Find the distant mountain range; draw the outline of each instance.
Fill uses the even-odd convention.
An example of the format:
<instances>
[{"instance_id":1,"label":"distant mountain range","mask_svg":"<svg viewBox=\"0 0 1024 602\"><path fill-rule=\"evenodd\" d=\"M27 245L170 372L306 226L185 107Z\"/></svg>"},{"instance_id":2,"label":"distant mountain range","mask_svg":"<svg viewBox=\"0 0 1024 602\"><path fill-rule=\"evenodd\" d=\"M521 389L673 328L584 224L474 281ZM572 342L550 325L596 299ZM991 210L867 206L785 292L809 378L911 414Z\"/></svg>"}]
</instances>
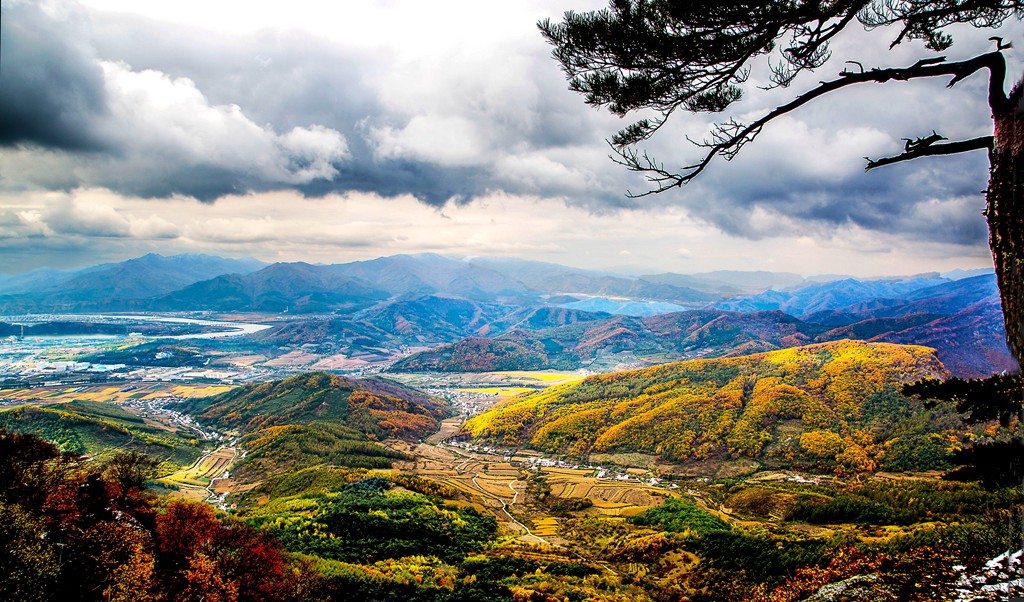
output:
<instances>
[{"instance_id":1,"label":"distant mountain range","mask_svg":"<svg viewBox=\"0 0 1024 602\"><path fill-rule=\"evenodd\" d=\"M402 296L442 295L501 305L567 305L577 309L636 315L649 315L709 306L732 311L782 310L799 317L874 299L902 298L912 291L953 281L936 274L889 280L864 280L846 279L822 283L789 273L723 271L686 275L668 273L635 277L512 258L472 258L458 260L434 254L400 255L343 264L279 263L268 265L253 259L228 259L206 255L148 255L131 260L74 270L41 269L18 275L0 277L0 313L113 310L191 311L196 310L289 312L293 313L354 312L384 300ZM959 276L976 275L960 271Z\"/></svg>"},{"instance_id":2,"label":"distant mountain range","mask_svg":"<svg viewBox=\"0 0 1024 602\"><path fill-rule=\"evenodd\" d=\"M714 307L725 310L749 312L753 311L780 310L797 317L807 317L816 313L848 307L868 300L881 299L903 299L916 291L946 284L951 281L939 277L936 273L933 277L915 277L910 279L865 281L850 278L807 286L793 291L768 290L758 295L743 297L719 303Z\"/></svg>"},{"instance_id":3,"label":"distant mountain range","mask_svg":"<svg viewBox=\"0 0 1024 602\"><path fill-rule=\"evenodd\" d=\"M199 255L162 256L153 254L127 261L70 271L44 269L0 279L0 313L108 311L190 311L195 310L309 313L359 311L377 302L399 296L448 295L481 302L514 305L572 302L600 296L636 301L672 303L671 309L699 307L722 298L718 295L682 286L543 263L509 259L472 259L461 261L433 254L401 255L345 264L315 265L298 262L267 265L255 260L238 260Z\"/></svg>"},{"instance_id":4,"label":"distant mountain range","mask_svg":"<svg viewBox=\"0 0 1024 602\"><path fill-rule=\"evenodd\" d=\"M992 274L926 287L914 280L903 288L887 282L876 288L845 280L817 286L806 307L835 307L800 319L778 309L745 312L710 309L658 315L644 318L595 314L576 314L572 323L543 325L543 320L533 320L526 329L500 321L463 340L404 358L391 367L397 371L478 371L549 368L569 369L587 366L602 370L705 357L733 356L835 340L856 339L932 346L952 374L974 378L1016 367L1005 346L1001 311ZM857 290L895 292L910 290L904 297L858 301L862 298L849 293Z\"/></svg>"},{"instance_id":5,"label":"distant mountain range","mask_svg":"<svg viewBox=\"0 0 1024 602\"><path fill-rule=\"evenodd\" d=\"M274 263L196 255L152 256L71 271L41 270L0 279L0 314L118 311L180 311L251 312L294 315L295 319L253 336L257 341L279 347L312 343L329 345L332 351L347 353L415 346L454 344L401 360L394 369L492 369L496 366L587 367L610 369L697 357L727 356L845 338L932 344L953 373L972 377L1014 367L1004 344L995 276L968 271L868 280L839 277L806 278L790 273L720 271L686 275L668 273L636 277L510 258L472 258L458 260L434 254L400 255L344 264Z\"/></svg>"},{"instance_id":6,"label":"distant mountain range","mask_svg":"<svg viewBox=\"0 0 1024 602\"><path fill-rule=\"evenodd\" d=\"M196 283L229 273L248 274L265 267L265 263L252 259L231 259L199 254L190 254L167 257L155 254L149 254L138 258L118 263L98 265L78 270L62 270L42 269L0 279L0 311L5 314L40 312L70 312L130 310L144 308L147 300L151 300Z\"/></svg>"}]
</instances>

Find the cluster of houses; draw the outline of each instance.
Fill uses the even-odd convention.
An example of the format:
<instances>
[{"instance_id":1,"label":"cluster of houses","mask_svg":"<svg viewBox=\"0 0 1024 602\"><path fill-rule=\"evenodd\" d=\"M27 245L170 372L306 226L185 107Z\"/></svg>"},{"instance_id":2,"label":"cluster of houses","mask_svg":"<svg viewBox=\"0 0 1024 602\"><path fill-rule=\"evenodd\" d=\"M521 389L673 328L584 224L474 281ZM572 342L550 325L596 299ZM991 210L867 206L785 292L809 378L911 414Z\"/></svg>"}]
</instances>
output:
<instances>
[{"instance_id":1,"label":"cluster of houses","mask_svg":"<svg viewBox=\"0 0 1024 602\"><path fill-rule=\"evenodd\" d=\"M183 400L175 395L162 397L133 399L124 400L121 405L151 414L164 416L173 422L196 433L202 440L213 440L220 441L226 439L224 435L201 425L194 420L191 415L183 413L167 406Z\"/></svg>"}]
</instances>

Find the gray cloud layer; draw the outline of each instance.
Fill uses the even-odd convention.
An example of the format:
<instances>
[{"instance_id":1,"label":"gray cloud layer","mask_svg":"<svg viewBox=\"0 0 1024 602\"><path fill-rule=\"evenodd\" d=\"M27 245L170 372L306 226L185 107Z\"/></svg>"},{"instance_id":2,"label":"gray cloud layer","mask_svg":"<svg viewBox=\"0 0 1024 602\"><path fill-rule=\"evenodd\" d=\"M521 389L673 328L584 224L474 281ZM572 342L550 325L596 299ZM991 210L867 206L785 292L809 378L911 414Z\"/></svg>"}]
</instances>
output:
<instances>
[{"instance_id":1,"label":"gray cloud layer","mask_svg":"<svg viewBox=\"0 0 1024 602\"><path fill-rule=\"evenodd\" d=\"M0 21L0 56L2 60L0 95L0 144L36 143L46 147L71 151L99 150L103 145L90 125L107 110L102 71L86 41L81 12L70 6L65 14L46 14L37 4L21 3L5 3Z\"/></svg>"},{"instance_id":2,"label":"gray cloud layer","mask_svg":"<svg viewBox=\"0 0 1024 602\"><path fill-rule=\"evenodd\" d=\"M14 0L3 3L0 102L0 165L6 190L101 186L123 194L156 198L185 195L209 202L228 194L290 189L312 196L355 190L390 196L408 193L437 207L454 197L466 199L491 191L557 197L601 211L634 204L621 194L644 184L608 161L603 140L622 123L588 108L569 91L538 34L533 44L499 49L473 57L453 55L430 64L403 61L384 51L348 46L297 32L266 31L246 36L224 36L136 17L85 10L73 3ZM939 83L918 85L837 95L771 126L732 163L719 162L690 188L642 202L685 205L692 214L732 234L749 238L822 233L847 225L929 240L981 246L986 236L978 192L985 186L986 166L984 154L922 161L863 174L863 156L897 153L903 136L922 135L945 122L948 135L977 135L990 125L976 97L982 85L970 81L948 94ZM670 163L700 154L680 140L703 125L703 120L682 115L651 144L655 156ZM783 98L755 92L738 109L757 115ZM890 55L881 46L857 53L858 58L900 62L916 54L913 48ZM983 49L969 35L967 50Z\"/></svg>"}]
</instances>

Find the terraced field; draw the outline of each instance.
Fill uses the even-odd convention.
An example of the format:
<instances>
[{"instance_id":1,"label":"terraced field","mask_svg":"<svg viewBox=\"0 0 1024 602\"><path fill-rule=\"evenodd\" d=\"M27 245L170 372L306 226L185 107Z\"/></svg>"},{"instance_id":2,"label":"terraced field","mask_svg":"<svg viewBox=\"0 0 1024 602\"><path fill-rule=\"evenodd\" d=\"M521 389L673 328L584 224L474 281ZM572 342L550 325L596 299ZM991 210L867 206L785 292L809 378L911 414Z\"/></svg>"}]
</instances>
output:
<instances>
[{"instance_id":1,"label":"terraced field","mask_svg":"<svg viewBox=\"0 0 1024 602\"><path fill-rule=\"evenodd\" d=\"M175 490L171 495L197 501L203 501L212 496L214 491L210 483L215 479L220 479L228 472L238 456L238 450L233 447L222 447L214 451L203 455L192 466L159 479L159 482Z\"/></svg>"},{"instance_id":2,"label":"terraced field","mask_svg":"<svg viewBox=\"0 0 1024 602\"><path fill-rule=\"evenodd\" d=\"M632 481L621 481L595 478L593 470L546 467L539 469L539 476L544 477L550 487L551 496L568 499L590 499L593 504L590 513L607 516L626 517L635 515L650 507L661 504L669 493L665 490Z\"/></svg>"},{"instance_id":3,"label":"terraced field","mask_svg":"<svg viewBox=\"0 0 1024 602\"><path fill-rule=\"evenodd\" d=\"M532 457L516 455L509 461L496 455L466 451L452 446L414 445L397 441L389 441L388 446L413 456L415 460L404 466L403 470L444 483L463 493L467 498L463 503L494 514L512 532L519 532L521 540L528 543L539 543L559 547L563 541L557 534L561 518L545 514L526 494L530 479L543 478L550 486L550 496L569 500L588 498L592 505L576 514L620 518L632 516L661 503L671 492L634 481L620 481L596 478L594 470L548 467L528 471Z\"/></svg>"},{"instance_id":4,"label":"terraced field","mask_svg":"<svg viewBox=\"0 0 1024 602\"><path fill-rule=\"evenodd\" d=\"M521 532L530 538L529 529L513 516L515 506L522 502L522 493L527 488L518 467L493 457L466 453L450 447L424 444L413 445L402 441L390 440L387 446L416 457L405 469L419 476L426 477L451 486L466 495L470 504L493 514L511 530ZM537 542L537 538L532 538L531 542Z\"/></svg>"},{"instance_id":5,"label":"terraced field","mask_svg":"<svg viewBox=\"0 0 1024 602\"><path fill-rule=\"evenodd\" d=\"M533 520L533 533L538 536L547 538L556 537L558 536L558 519L554 517L544 517Z\"/></svg>"}]
</instances>

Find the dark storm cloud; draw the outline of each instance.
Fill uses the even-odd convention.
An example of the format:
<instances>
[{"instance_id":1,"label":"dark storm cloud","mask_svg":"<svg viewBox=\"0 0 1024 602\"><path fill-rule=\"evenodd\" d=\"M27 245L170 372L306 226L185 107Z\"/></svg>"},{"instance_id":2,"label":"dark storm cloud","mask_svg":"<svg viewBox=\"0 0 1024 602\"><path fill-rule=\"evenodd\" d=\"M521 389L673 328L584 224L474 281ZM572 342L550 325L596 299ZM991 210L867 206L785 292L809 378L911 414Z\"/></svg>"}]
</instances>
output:
<instances>
[{"instance_id":1,"label":"dark storm cloud","mask_svg":"<svg viewBox=\"0 0 1024 602\"><path fill-rule=\"evenodd\" d=\"M354 124L372 112L377 104L376 91L367 80L385 66L380 55L360 50L340 47L302 33L268 31L249 36L216 35L190 27L161 23L137 16L96 12L93 17L96 50L100 55L124 61L136 70L153 70L192 80L213 105L238 104L256 123L272 123L279 129L317 123L353 134Z\"/></svg>"},{"instance_id":2,"label":"dark storm cloud","mask_svg":"<svg viewBox=\"0 0 1024 602\"><path fill-rule=\"evenodd\" d=\"M796 235L826 237L838 228L851 226L912 239L938 241L967 246L983 246L988 233L982 212L989 165L984 150L953 156L924 158L865 171L866 159L897 155L903 150L904 139L928 135L934 130L956 141L992 133L992 124L986 101L986 78L980 74L948 90L945 79L853 87L829 94L785 117L771 123L730 162L718 159L682 193L694 214L736 236L756 239ZM740 106L741 120L748 121L789 100L835 73L826 66L801 90L752 91L753 98ZM668 162L668 156L683 164L702 156L702 149L685 144L656 148L655 158ZM886 65L884 56L872 57L873 63ZM899 65L912 59L896 58L888 61ZM874 48L880 56L885 49Z\"/></svg>"},{"instance_id":3,"label":"dark storm cloud","mask_svg":"<svg viewBox=\"0 0 1024 602\"><path fill-rule=\"evenodd\" d=\"M692 198L699 199L687 204L693 213L729 233L746 238L759 239L784 235L825 235L835 228L849 225L911 238L928 239L963 245L985 244L988 230L982 215L988 163L984 152L945 157L926 158L864 172L860 168L864 161L847 158L853 170L850 174L818 176L789 172L765 154L750 153L749 161L739 160L717 165L694 187Z\"/></svg>"},{"instance_id":4,"label":"dark storm cloud","mask_svg":"<svg viewBox=\"0 0 1024 602\"><path fill-rule=\"evenodd\" d=\"M742 164L727 164L719 167L699 188L708 200L689 204L694 213L730 233L747 238L758 239L782 234L799 235L812 228L824 230L846 225L918 238L927 238L965 245L985 243L987 231L981 212L984 207L983 190L987 174L987 160L983 151L969 155L923 159L866 173L855 173L838 181L823 179L809 179L744 169ZM785 228L774 222L759 223L754 215L757 208L790 218L793 227Z\"/></svg>"},{"instance_id":5,"label":"dark storm cloud","mask_svg":"<svg viewBox=\"0 0 1024 602\"><path fill-rule=\"evenodd\" d=\"M102 71L92 58L90 48L84 43L86 26L84 15L72 5L53 10L47 15L37 3L11 1L3 3L0 11L0 145L29 144L70 151L99 150L103 145L93 126L96 118L105 113L105 103Z\"/></svg>"},{"instance_id":6,"label":"dark storm cloud","mask_svg":"<svg viewBox=\"0 0 1024 602\"><path fill-rule=\"evenodd\" d=\"M212 102L187 74L134 68L121 57L100 55L93 44L95 33L79 6L71 3L10 2L3 5L3 67L0 73L0 143L19 149L8 151L5 178L7 188L46 186L54 190L82 186L103 186L122 193L155 198L181 194L211 201L226 194L295 187L317 180L330 180L350 156L345 138L340 132L308 120L285 127L266 121L254 121L236 101ZM32 148L49 151L26 157Z\"/></svg>"},{"instance_id":7,"label":"dark storm cloud","mask_svg":"<svg viewBox=\"0 0 1024 602\"><path fill-rule=\"evenodd\" d=\"M97 173L94 184L128 195L146 198L163 198L178 194L192 197L203 202L212 202L222 197L233 194L242 194L253 191L259 186L255 182L243 180L234 170L216 166L215 165L167 165L161 170L154 170L145 178L138 178L136 173L120 172L115 169L103 169Z\"/></svg>"}]
</instances>

